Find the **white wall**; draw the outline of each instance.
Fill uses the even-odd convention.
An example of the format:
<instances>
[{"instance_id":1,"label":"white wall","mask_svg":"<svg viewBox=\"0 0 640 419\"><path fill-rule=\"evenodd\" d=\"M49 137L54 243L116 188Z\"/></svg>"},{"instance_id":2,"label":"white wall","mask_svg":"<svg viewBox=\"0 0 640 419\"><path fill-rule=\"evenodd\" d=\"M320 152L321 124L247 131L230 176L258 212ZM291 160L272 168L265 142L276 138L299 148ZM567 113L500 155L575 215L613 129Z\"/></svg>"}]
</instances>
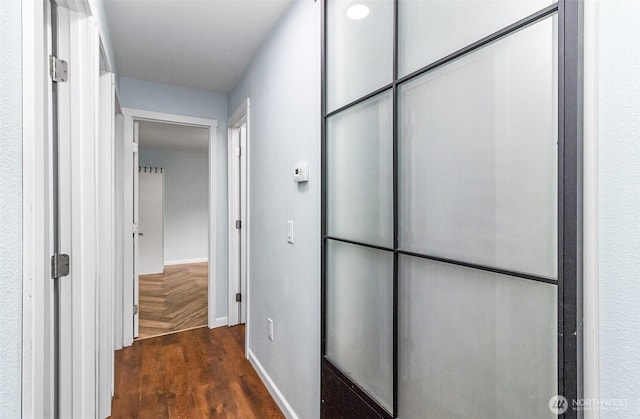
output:
<instances>
[{"instance_id":1,"label":"white wall","mask_svg":"<svg viewBox=\"0 0 640 419\"><path fill-rule=\"evenodd\" d=\"M600 390L600 399L628 399L628 406L620 411L601 410L601 418L636 418L640 409L640 52L640 1L602 0L599 5L598 80L598 212L599 234Z\"/></svg>"},{"instance_id":2,"label":"white wall","mask_svg":"<svg viewBox=\"0 0 640 419\"><path fill-rule=\"evenodd\" d=\"M222 135L226 135L227 103L226 95L203 90L194 89L120 76L120 97L122 106L124 107L189 116L213 119L218 120L218 138Z\"/></svg>"},{"instance_id":3,"label":"white wall","mask_svg":"<svg viewBox=\"0 0 640 419\"><path fill-rule=\"evenodd\" d=\"M0 307L0 329L3 333L0 342L0 418L20 418L21 409L22 291L22 119L21 16L21 1L1 1L0 6L0 83L0 166L2 172L0 179L0 293L2 300Z\"/></svg>"},{"instance_id":4,"label":"white wall","mask_svg":"<svg viewBox=\"0 0 640 419\"><path fill-rule=\"evenodd\" d=\"M120 76L120 100L123 107L180 115L213 119L218 120L217 137L218 146L217 153L218 159L216 171L217 181L217 237L216 243L226 244L227 238L227 154L226 139L227 129L226 125L227 115L227 99L226 95L200 90L135 79ZM227 256L226 245L219 245L216 250L217 277L216 308L216 317L225 317L227 310Z\"/></svg>"},{"instance_id":5,"label":"white wall","mask_svg":"<svg viewBox=\"0 0 640 419\"><path fill-rule=\"evenodd\" d=\"M206 259L208 246L208 157L208 153L151 148L141 148L139 155L139 166L162 167L164 171L164 262L168 263L191 259Z\"/></svg>"},{"instance_id":6,"label":"white wall","mask_svg":"<svg viewBox=\"0 0 640 419\"><path fill-rule=\"evenodd\" d=\"M263 44L241 82L230 94L229 108L233 113L249 95L251 101L250 118L249 173L250 282L249 349L296 414L303 419L319 417L320 383L320 89L320 2L296 2ZM293 166L302 161L310 162L310 179L308 183L298 186L293 180ZM293 220L295 244L287 244L286 220ZM266 317L273 318L275 341L267 340Z\"/></svg>"}]
</instances>

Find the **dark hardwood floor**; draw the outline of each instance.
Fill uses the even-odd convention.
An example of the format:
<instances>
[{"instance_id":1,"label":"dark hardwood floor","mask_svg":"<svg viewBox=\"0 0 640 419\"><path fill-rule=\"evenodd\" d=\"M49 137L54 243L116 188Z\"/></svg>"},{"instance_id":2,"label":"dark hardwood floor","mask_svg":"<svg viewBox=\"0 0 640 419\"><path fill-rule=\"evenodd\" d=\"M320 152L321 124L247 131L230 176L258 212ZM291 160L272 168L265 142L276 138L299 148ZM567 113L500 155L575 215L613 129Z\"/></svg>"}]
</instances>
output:
<instances>
[{"instance_id":1,"label":"dark hardwood floor","mask_svg":"<svg viewBox=\"0 0 640 419\"><path fill-rule=\"evenodd\" d=\"M168 335L135 341L132 346L116 352L115 389L112 412L112 418L139 418L143 419L180 418L278 418L284 417L248 361L244 356L244 326L211 328L205 327Z\"/></svg>"},{"instance_id":2,"label":"dark hardwood floor","mask_svg":"<svg viewBox=\"0 0 640 419\"><path fill-rule=\"evenodd\" d=\"M163 274L140 275L139 280L139 339L160 335L202 326L207 324L208 295L208 262L200 263L165 266Z\"/></svg>"}]
</instances>

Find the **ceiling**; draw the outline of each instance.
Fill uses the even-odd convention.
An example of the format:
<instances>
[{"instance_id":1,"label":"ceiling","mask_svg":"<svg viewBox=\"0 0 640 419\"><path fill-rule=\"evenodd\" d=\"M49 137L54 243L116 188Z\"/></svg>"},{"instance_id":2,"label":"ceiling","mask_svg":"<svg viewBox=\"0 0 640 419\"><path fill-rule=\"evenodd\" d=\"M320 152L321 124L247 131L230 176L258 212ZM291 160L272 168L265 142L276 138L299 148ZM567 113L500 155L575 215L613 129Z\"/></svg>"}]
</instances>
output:
<instances>
[{"instance_id":1,"label":"ceiling","mask_svg":"<svg viewBox=\"0 0 640 419\"><path fill-rule=\"evenodd\" d=\"M122 76L223 93L228 93L239 81L255 52L293 0L103 0L118 72Z\"/></svg>"},{"instance_id":2,"label":"ceiling","mask_svg":"<svg viewBox=\"0 0 640 419\"><path fill-rule=\"evenodd\" d=\"M139 147L156 148L197 152L208 152L209 134L209 130L205 128L158 122L146 121L139 121Z\"/></svg>"}]
</instances>

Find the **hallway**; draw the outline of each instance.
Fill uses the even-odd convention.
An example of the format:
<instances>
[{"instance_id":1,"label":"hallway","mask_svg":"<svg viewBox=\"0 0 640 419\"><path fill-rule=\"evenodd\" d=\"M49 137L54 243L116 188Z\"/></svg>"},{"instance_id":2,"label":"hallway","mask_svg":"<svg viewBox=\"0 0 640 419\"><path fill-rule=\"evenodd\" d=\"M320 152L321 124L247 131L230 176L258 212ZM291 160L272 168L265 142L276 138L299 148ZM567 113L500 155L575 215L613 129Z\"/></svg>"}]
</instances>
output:
<instances>
[{"instance_id":1,"label":"hallway","mask_svg":"<svg viewBox=\"0 0 640 419\"><path fill-rule=\"evenodd\" d=\"M274 417L328 419L343 417L423 418L640 419L640 59L640 0L431 1L427 0L147 0L18 0L0 2L0 96L2 100L0 151L0 279L2 341L0 347L0 418L141 418ZM150 200L140 191L140 166L162 173L162 200ZM204 263L197 284L184 276L171 277L172 264ZM162 231L147 228L140 214L146 204L162 215ZM156 245L153 270L139 259L146 242ZM199 130L198 140L173 131L170 126Z\"/></svg>"},{"instance_id":2,"label":"hallway","mask_svg":"<svg viewBox=\"0 0 640 419\"><path fill-rule=\"evenodd\" d=\"M254 418L279 418L283 417L278 407L243 354L245 330L244 326L210 329L204 327L174 334L137 341L132 346L116 352L115 383L115 393L111 418Z\"/></svg>"}]
</instances>

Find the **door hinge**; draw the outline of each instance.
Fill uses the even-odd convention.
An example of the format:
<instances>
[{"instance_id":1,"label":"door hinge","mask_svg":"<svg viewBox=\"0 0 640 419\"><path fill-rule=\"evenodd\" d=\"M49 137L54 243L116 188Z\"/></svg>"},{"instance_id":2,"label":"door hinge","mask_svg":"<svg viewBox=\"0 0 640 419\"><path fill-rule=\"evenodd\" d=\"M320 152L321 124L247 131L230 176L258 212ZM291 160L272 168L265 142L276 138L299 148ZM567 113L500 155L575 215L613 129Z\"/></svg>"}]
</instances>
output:
<instances>
[{"instance_id":1,"label":"door hinge","mask_svg":"<svg viewBox=\"0 0 640 419\"><path fill-rule=\"evenodd\" d=\"M51 55L49 60L50 70L50 76L54 82L66 82L68 79L68 64L65 60L59 59L56 57Z\"/></svg>"},{"instance_id":2,"label":"door hinge","mask_svg":"<svg viewBox=\"0 0 640 419\"><path fill-rule=\"evenodd\" d=\"M241 220L236 220L235 223L235 228L237 229L241 229Z\"/></svg>"},{"instance_id":3,"label":"door hinge","mask_svg":"<svg viewBox=\"0 0 640 419\"><path fill-rule=\"evenodd\" d=\"M138 305L134 305L133 308L134 315L138 314Z\"/></svg>"},{"instance_id":4,"label":"door hinge","mask_svg":"<svg viewBox=\"0 0 640 419\"><path fill-rule=\"evenodd\" d=\"M237 302L241 302L241 293L236 293L235 296L235 301Z\"/></svg>"},{"instance_id":5,"label":"door hinge","mask_svg":"<svg viewBox=\"0 0 640 419\"><path fill-rule=\"evenodd\" d=\"M51 275L52 279L60 278L68 276L70 271L69 264L69 255L65 254L54 254L51 258Z\"/></svg>"},{"instance_id":6,"label":"door hinge","mask_svg":"<svg viewBox=\"0 0 640 419\"><path fill-rule=\"evenodd\" d=\"M235 153L237 157L240 157L241 155L241 149L242 148L238 147L235 149Z\"/></svg>"}]
</instances>

